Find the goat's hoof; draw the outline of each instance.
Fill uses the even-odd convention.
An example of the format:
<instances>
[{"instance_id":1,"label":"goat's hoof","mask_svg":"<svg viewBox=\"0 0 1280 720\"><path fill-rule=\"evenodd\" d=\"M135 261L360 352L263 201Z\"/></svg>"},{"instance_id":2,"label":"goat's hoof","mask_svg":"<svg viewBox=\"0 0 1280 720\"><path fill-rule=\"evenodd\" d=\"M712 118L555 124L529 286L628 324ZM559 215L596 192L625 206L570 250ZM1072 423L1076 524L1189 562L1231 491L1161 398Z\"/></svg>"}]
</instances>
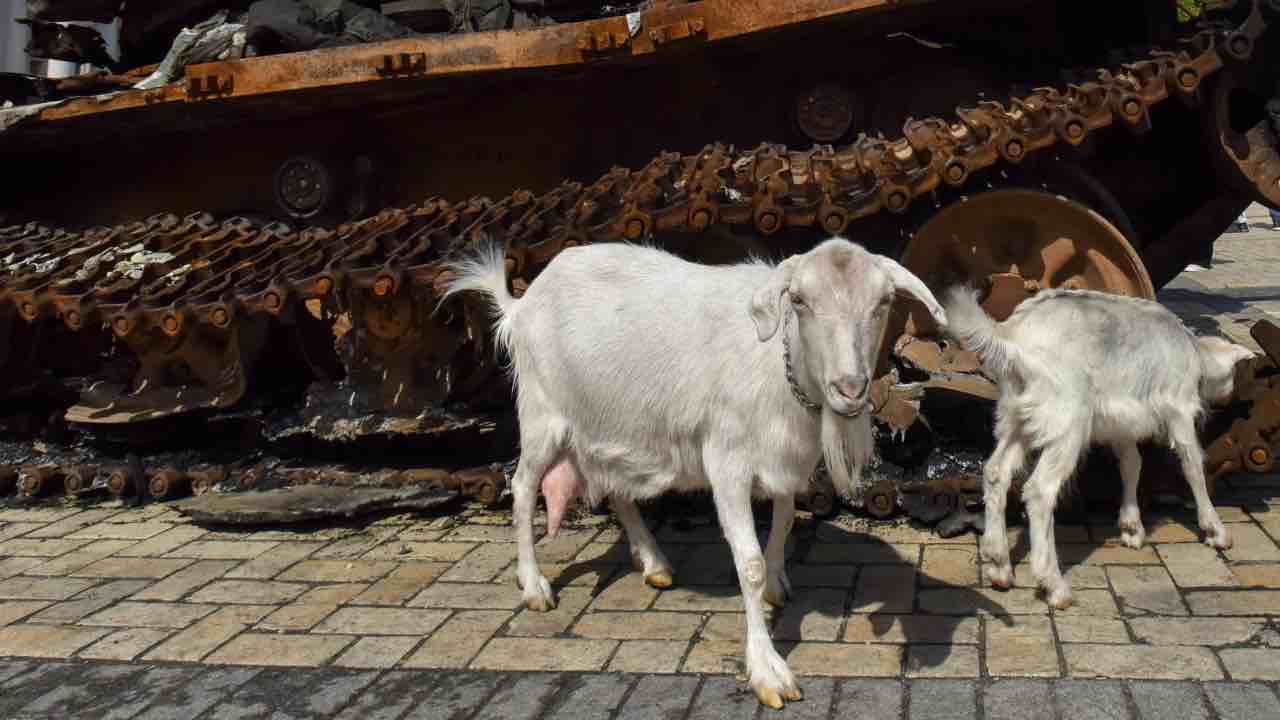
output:
<instances>
[{"instance_id":1,"label":"goat's hoof","mask_svg":"<svg viewBox=\"0 0 1280 720\"><path fill-rule=\"evenodd\" d=\"M1224 535L1220 536L1207 536L1205 540L1206 544L1216 549L1225 550L1229 549L1233 546L1233 542L1229 536Z\"/></svg>"},{"instance_id":2,"label":"goat's hoof","mask_svg":"<svg viewBox=\"0 0 1280 720\"><path fill-rule=\"evenodd\" d=\"M987 566L986 573L988 580L993 588L1007 590L1013 587L1012 569L1008 567Z\"/></svg>"},{"instance_id":3,"label":"goat's hoof","mask_svg":"<svg viewBox=\"0 0 1280 720\"><path fill-rule=\"evenodd\" d=\"M754 691L760 703L773 709L780 710L784 708L784 703L782 697L776 689L765 687L755 687Z\"/></svg>"},{"instance_id":4,"label":"goat's hoof","mask_svg":"<svg viewBox=\"0 0 1280 720\"><path fill-rule=\"evenodd\" d=\"M550 584L545 577L539 576L536 582L524 586L523 599L524 603L531 611L544 612L555 609L556 603Z\"/></svg>"},{"instance_id":5,"label":"goat's hoof","mask_svg":"<svg viewBox=\"0 0 1280 720\"><path fill-rule=\"evenodd\" d=\"M1140 549L1144 546L1145 536L1144 532L1132 532L1122 531L1121 538L1121 543L1125 546L1134 549Z\"/></svg>"},{"instance_id":6,"label":"goat's hoof","mask_svg":"<svg viewBox=\"0 0 1280 720\"><path fill-rule=\"evenodd\" d=\"M786 690L783 696L785 700L795 702L803 700L803 695L798 687L793 687Z\"/></svg>"},{"instance_id":7,"label":"goat's hoof","mask_svg":"<svg viewBox=\"0 0 1280 720\"><path fill-rule=\"evenodd\" d=\"M1053 608L1057 610L1065 610L1071 607L1074 602L1073 598L1069 590L1059 590L1048 592L1048 604Z\"/></svg>"},{"instance_id":8,"label":"goat's hoof","mask_svg":"<svg viewBox=\"0 0 1280 720\"><path fill-rule=\"evenodd\" d=\"M645 584L658 589L667 589L673 586L674 582L673 577L671 572L667 570L662 570L646 575L644 579Z\"/></svg>"}]
</instances>

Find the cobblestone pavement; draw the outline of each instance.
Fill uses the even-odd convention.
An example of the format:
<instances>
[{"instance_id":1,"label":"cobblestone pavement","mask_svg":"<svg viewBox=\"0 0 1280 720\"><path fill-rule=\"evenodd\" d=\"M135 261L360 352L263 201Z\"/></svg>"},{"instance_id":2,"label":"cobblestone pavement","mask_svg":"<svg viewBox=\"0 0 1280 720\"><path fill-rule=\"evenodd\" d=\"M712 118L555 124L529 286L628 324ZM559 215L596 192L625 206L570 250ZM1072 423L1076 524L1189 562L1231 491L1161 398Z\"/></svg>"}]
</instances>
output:
<instances>
[{"instance_id":1,"label":"cobblestone pavement","mask_svg":"<svg viewBox=\"0 0 1280 720\"><path fill-rule=\"evenodd\" d=\"M239 668L110 663L15 662L0 662L0 706L0 716L13 720L56 717L152 720L332 718L336 720L606 720L746 720L779 716L802 718L906 718L910 720L1023 720L1030 718L1073 720L1208 720L1261 720L1280 717L1280 700L1268 684L1226 682L1007 679L993 680L862 678L812 678L805 681L806 698L779 714L758 706L753 695L732 678L720 676L644 675L625 673L516 673L457 671Z\"/></svg>"},{"instance_id":2,"label":"cobblestone pavement","mask_svg":"<svg viewBox=\"0 0 1280 720\"><path fill-rule=\"evenodd\" d=\"M729 552L709 516L654 523L656 535L676 567L676 587L663 593L646 587L632 569L621 531L604 516L588 516L537 548L541 567L557 588L559 607L548 614L523 611L511 571L515 553L506 515L473 508L447 517L381 516L349 524L242 531L199 528L161 503L140 508L46 504L20 508L0 502L0 718L47 717L403 717L460 718L569 717L665 718L749 717L758 711L740 678L744 622ZM821 523L801 513L788 549L794 599L770 619L777 646L800 678L807 700L787 706L786 717L1026 718L1029 714L1076 718L1173 717L1280 718L1280 490L1280 476L1251 476L1220 483L1218 506L1236 544L1224 552L1200 544L1193 514L1183 507L1159 507L1146 520L1150 545L1136 551L1120 545L1113 512L1061 521L1056 534L1077 605L1051 612L1031 587L1023 528L1011 528L1017 586L1004 593L983 586L974 535L946 540L906 522L874 523L846 514ZM1250 323L1269 312L1280 314L1280 233L1259 229L1222 238L1210 269L1181 275L1161 296L1191 323L1247 341Z\"/></svg>"}]
</instances>

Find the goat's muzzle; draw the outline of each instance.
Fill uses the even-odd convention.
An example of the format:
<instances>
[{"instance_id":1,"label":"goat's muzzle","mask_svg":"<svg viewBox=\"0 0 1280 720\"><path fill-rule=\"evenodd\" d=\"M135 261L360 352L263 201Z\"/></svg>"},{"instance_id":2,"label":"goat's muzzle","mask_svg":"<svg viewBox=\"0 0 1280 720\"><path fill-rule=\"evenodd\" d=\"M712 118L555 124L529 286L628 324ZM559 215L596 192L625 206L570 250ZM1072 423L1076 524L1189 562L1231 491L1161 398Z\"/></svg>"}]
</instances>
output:
<instances>
[{"instance_id":1,"label":"goat's muzzle","mask_svg":"<svg viewBox=\"0 0 1280 720\"><path fill-rule=\"evenodd\" d=\"M845 375L832 381L828 384L828 404L836 414L847 417L857 417L869 407L868 394L870 380L868 376Z\"/></svg>"}]
</instances>

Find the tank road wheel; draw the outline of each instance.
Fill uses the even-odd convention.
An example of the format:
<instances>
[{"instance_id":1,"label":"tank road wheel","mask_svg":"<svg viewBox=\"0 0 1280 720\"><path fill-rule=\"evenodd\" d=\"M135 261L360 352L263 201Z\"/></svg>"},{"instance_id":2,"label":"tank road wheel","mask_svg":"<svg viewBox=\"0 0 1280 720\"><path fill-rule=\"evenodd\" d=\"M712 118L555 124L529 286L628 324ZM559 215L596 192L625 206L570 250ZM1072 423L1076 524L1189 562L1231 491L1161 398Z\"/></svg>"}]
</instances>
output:
<instances>
[{"instance_id":1,"label":"tank road wheel","mask_svg":"<svg viewBox=\"0 0 1280 720\"><path fill-rule=\"evenodd\" d=\"M305 220L321 216L335 200L337 182L334 171L330 164L317 157L302 155L289 158L278 167L274 179L274 192L277 205L290 217L297 220Z\"/></svg>"},{"instance_id":2,"label":"tank road wheel","mask_svg":"<svg viewBox=\"0 0 1280 720\"><path fill-rule=\"evenodd\" d=\"M896 511L898 504L898 489L894 483L887 481L879 481L866 490L864 496L864 505L867 512L877 519L887 519Z\"/></svg>"},{"instance_id":3,"label":"tank road wheel","mask_svg":"<svg viewBox=\"0 0 1280 720\"><path fill-rule=\"evenodd\" d=\"M968 197L949 205L925 222L902 254L901 263L924 280L936 293L954 282L989 288L983 307L996 320L1005 320L1022 300L1045 288L1089 289L1154 300L1155 292L1150 277L1133 247L1115 225L1083 204L1057 195L1029 189L999 189ZM903 333L919 336L937 336L937 329L924 307L912 298L896 298L882 346L889 352Z\"/></svg>"}]
</instances>

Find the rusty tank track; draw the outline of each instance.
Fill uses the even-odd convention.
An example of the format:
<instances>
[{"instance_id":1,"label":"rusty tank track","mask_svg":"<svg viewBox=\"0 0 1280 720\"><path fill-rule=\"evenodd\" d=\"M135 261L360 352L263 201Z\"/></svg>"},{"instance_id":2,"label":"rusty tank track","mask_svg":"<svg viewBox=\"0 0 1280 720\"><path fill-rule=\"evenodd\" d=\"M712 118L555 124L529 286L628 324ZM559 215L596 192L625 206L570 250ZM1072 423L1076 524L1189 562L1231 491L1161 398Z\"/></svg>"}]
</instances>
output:
<instances>
[{"instance_id":1,"label":"rusty tank track","mask_svg":"<svg viewBox=\"0 0 1280 720\"><path fill-rule=\"evenodd\" d=\"M447 276L443 262L481 241L504 242L513 292L519 295L556 254L573 245L642 239L668 231L701 232L718 225L751 228L766 238L786 228L812 228L828 234L841 234L855 221L884 211L897 215L941 187L963 189L975 174L1004 162L1013 165L1054 147L1082 145L1093 133L1118 125L1137 135L1151 127L1150 109L1172 97L1190 106L1201 102L1205 81L1229 66L1247 62L1271 15L1256 4L1247 22L1235 30L1201 31L1179 51L1152 50L1144 60L1097 71L1097 80L957 110L955 118L908 119L898 140L863 137L851 145L795 151L769 143L744 152L716 143L693 155L662 153L638 171L615 168L590 185L569 181L540 196L523 190L496 201L480 197L454 203L434 198L330 229L212 217L160 215L129 224L73 232L33 223L0 229L0 395L27 390L41 375L40 343L47 334L108 332L108 345L127 348L136 365L128 382L100 380L82 388L80 402L66 411L67 420L86 425L131 424L197 411L227 410L245 398L256 368L266 360L266 338L284 328L315 377L329 384L326 397L358 414L377 416L376 430L413 434L475 428L461 408L483 407L495 396L497 370L482 310L457 301L433 313ZM1265 127L1247 136L1260 150L1238 164L1242 178L1261 196L1280 205L1280 163L1273 137ZM881 388L878 413L893 411L893 392ZM338 367L322 357L336 335ZM163 468L147 473L186 473L188 486L202 474Z\"/></svg>"}]
</instances>

